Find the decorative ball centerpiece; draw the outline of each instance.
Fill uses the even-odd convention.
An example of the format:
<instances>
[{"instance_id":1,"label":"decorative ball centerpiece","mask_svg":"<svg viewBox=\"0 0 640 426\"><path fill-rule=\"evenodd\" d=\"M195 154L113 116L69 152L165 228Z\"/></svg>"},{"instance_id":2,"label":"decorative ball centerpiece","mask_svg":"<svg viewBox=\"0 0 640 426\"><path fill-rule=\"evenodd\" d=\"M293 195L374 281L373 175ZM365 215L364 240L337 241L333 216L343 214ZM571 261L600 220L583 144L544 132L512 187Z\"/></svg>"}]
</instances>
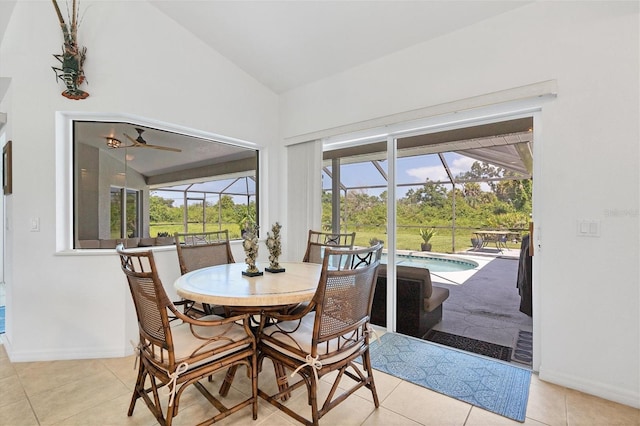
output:
<instances>
[{"instance_id":1,"label":"decorative ball centerpiece","mask_svg":"<svg viewBox=\"0 0 640 426\"><path fill-rule=\"evenodd\" d=\"M246 256L245 261L247 265L247 270L242 272L243 275L248 276L258 276L263 275L263 272L259 271L256 265L256 261L258 253L258 238L257 233L258 227L254 224L249 224L245 227L245 231L243 235L243 246Z\"/></svg>"},{"instance_id":2,"label":"decorative ball centerpiece","mask_svg":"<svg viewBox=\"0 0 640 426\"><path fill-rule=\"evenodd\" d=\"M266 271L273 273L277 273L286 271L279 264L278 259L281 254L281 238L280 234L281 226L277 221L272 227L271 233L267 233L266 245L269 251L269 258L270 264L268 268L265 268Z\"/></svg>"}]
</instances>

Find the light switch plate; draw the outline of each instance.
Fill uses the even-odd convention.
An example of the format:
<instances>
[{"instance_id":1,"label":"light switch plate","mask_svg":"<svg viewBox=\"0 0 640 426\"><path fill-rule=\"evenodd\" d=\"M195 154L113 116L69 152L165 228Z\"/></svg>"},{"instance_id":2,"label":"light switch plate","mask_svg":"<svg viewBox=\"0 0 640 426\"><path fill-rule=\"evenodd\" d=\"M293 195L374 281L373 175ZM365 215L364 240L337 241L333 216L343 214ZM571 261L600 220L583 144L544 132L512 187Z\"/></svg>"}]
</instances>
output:
<instances>
[{"instance_id":1,"label":"light switch plate","mask_svg":"<svg viewBox=\"0 0 640 426\"><path fill-rule=\"evenodd\" d=\"M600 237L600 221L596 220L584 219L577 219L577 235L585 237Z\"/></svg>"}]
</instances>

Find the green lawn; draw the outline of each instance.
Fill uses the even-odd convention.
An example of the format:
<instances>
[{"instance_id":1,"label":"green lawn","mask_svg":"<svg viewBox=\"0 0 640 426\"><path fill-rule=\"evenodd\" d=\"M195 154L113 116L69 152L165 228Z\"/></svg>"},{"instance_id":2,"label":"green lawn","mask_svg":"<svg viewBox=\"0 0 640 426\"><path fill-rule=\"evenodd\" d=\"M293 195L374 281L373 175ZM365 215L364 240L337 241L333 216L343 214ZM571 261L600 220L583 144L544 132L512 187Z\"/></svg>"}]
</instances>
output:
<instances>
[{"instance_id":1,"label":"green lawn","mask_svg":"<svg viewBox=\"0 0 640 426\"><path fill-rule=\"evenodd\" d=\"M159 233L166 232L169 236L173 236L175 232L185 233L183 223L158 223L156 224L150 224L150 228L149 235L152 237L156 237ZM234 223L235 224L224 224L220 225L216 224L207 224L204 230L205 232L222 230L227 229L229 232L230 239L240 239L240 229L239 225ZM187 232L203 232L203 227L202 223L189 223Z\"/></svg>"},{"instance_id":2,"label":"green lawn","mask_svg":"<svg viewBox=\"0 0 640 426\"><path fill-rule=\"evenodd\" d=\"M406 229L400 228L397 234L397 243L396 245L398 250L408 250L421 251L422 238L420 237L418 229ZM437 233L431 240L432 248L431 252L452 253L452 239L450 230L439 229ZM356 245L362 246L369 245L371 238L376 238L387 243L386 233L373 229L359 228L355 230L356 234ZM467 229L456 229L455 251L463 251L472 247L470 239L474 237L473 230ZM507 248L520 249L520 242L508 241Z\"/></svg>"},{"instance_id":3,"label":"green lawn","mask_svg":"<svg viewBox=\"0 0 640 426\"><path fill-rule=\"evenodd\" d=\"M397 248L400 250L409 250L420 251L421 247L422 239L419 234L419 229L415 228L400 228L397 235ZM358 227L355 229L349 229L343 232L356 232L356 245L361 246L368 246L372 238L376 238L385 242L385 246L388 241L387 236L385 231L374 227ZM431 239L432 247L432 252L447 253L452 253L452 244L451 231L448 229L438 229L437 234ZM150 236L155 237L160 232L166 232L172 237L175 232L184 232L183 225L174 223L159 223L150 225ZM456 251L463 251L471 247L471 239L473 236L473 230L469 229L456 229L456 236L455 247ZM240 239L240 230L239 225L230 223L219 226L216 224L207 224L206 231L214 231L222 229L228 229L231 239ZM188 226L188 232L198 232L202 231L202 223L190 223ZM508 241L507 248L520 249L520 242Z\"/></svg>"}]
</instances>

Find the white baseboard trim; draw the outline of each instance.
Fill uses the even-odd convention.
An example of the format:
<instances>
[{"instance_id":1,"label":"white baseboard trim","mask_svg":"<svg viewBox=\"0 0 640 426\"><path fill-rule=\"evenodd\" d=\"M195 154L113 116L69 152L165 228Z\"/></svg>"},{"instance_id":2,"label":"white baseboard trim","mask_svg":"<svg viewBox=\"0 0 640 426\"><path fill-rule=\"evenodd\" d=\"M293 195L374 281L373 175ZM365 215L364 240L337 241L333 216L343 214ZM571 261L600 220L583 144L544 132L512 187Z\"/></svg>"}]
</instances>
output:
<instances>
[{"instance_id":1,"label":"white baseboard trim","mask_svg":"<svg viewBox=\"0 0 640 426\"><path fill-rule=\"evenodd\" d=\"M565 374L561 372L545 369L541 366L538 376L541 380L562 386L579 391L605 399L636 408L640 408L640 392L636 389L624 389L607 384L583 379L583 378Z\"/></svg>"},{"instance_id":2,"label":"white baseboard trim","mask_svg":"<svg viewBox=\"0 0 640 426\"><path fill-rule=\"evenodd\" d=\"M78 347L74 348L70 347L56 350L36 351L14 351L6 339L2 338L8 356L11 362L35 362L44 361L67 360L87 359L110 358L119 358L128 356L133 354L133 348L127 347L123 349L122 347L102 348L98 349L94 348Z\"/></svg>"}]
</instances>

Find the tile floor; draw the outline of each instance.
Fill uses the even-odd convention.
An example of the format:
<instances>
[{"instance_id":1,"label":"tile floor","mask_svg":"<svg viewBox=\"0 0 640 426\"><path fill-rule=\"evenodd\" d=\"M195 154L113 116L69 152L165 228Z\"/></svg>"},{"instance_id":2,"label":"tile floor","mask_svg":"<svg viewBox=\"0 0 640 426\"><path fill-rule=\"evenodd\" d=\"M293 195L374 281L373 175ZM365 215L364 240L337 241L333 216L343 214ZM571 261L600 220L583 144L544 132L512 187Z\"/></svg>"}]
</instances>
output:
<instances>
[{"instance_id":1,"label":"tile floor","mask_svg":"<svg viewBox=\"0 0 640 426\"><path fill-rule=\"evenodd\" d=\"M142 401L138 401L132 418L126 415L136 375L133 356L113 359L16 363L10 362L2 345L0 345L0 425L14 426L41 425L155 425L156 421ZM375 410L369 391L361 389L321 419L320 425L506 425L519 423L377 371L375 377L381 407ZM531 385L525 425L640 425L640 410L608 401L541 381L534 374ZM246 408L221 422L226 425L290 425L298 424L271 406L260 400L258 420L252 421L250 408ZM182 396L180 411L174 422L176 426L193 424L205 418L210 405L195 389L191 389ZM239 372L228 398L233 398L249 392L249 381ZM269 363L265 361L265 367L259 378L261 387L275 386L275 378ZM289 402L296 412L307 414L306 397L298 392ZM216 376L212 385L217 388L223 377Z\"/></svg>"}]
</instances>

